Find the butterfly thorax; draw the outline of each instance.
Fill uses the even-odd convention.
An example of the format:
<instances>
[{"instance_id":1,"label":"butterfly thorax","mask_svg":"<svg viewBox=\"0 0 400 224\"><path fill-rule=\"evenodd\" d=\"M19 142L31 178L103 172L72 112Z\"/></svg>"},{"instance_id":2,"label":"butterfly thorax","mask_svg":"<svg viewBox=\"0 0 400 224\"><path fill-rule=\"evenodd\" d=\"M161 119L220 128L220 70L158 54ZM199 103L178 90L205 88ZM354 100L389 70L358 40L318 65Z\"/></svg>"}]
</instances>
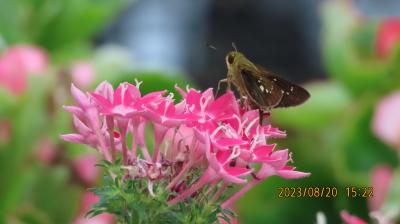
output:
<instances>
[{"instance_id":1,"label":"butterfly thorax","mask_svg":"<svg viewBox=\"0 0 400 224\"><path fill-rule=\"evenodd\" d=\"M244 81L242 74L241 76L242 71L253 71L254 74L260 73L259 68L250 61L242 54L236 51L232 51L227 54L226 60L227 68L228 68L227 79L229 84L233 84L236 88L240 95L242 102L253 109L261 109L267 111L271 109L271 107L265 106L258 103L249 93L247 88L244 84L245 80Z\"/></svg>"}]
</instances>

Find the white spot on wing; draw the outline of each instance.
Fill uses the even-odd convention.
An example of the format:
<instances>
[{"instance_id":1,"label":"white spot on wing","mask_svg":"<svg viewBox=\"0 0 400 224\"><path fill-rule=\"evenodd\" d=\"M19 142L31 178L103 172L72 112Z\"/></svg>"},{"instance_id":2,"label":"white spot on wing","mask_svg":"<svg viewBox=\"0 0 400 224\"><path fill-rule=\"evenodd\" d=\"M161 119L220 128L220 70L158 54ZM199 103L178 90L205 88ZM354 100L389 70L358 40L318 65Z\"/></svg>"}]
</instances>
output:
<instances>
[{"instance_id":1,"label":"white spot on wing","mask_svg":"<svg viewBox=\"0 0 400 224\"><path fill-rule=\"evenodd\" d=\"M258 87L262 90L260 91L264 91L264 87L265 86L261 85Z\"/></svg>"}]
</instances>

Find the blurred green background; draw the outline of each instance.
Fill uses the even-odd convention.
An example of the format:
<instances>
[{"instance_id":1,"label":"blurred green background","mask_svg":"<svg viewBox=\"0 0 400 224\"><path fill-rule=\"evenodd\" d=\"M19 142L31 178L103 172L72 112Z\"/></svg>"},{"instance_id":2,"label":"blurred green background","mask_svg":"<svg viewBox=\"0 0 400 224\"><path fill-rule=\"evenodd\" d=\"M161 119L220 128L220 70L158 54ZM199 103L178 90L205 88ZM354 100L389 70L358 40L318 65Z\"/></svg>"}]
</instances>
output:
<instances>
[{"instance_id":1,"label":"blurred green background","mask_svg":"<svg viewBox=\"0 0 400 224\"><path fill-rule=\"evenodd\" d=\"M371 223L375 221L370 213L376 211L383 217L399 223L400 203L400 115L400 16L400 4L396 1L381 1L381 7L375 7L373 1L264 1L194 1L173 0L169 1L97 0L0 0L0 223L92 223L81 219L87 207L85 197L86 189L97 184L101 173L92 167L97 161L95 150L60 141L59 134L71 132L71 117L61 107L71 103L69 88L71 82L86 90L92 89L104 79L116 85L123 81L132 81L136 78L144 81L141 89L145 92L163 89L171 89L177 83L181 86L189 85L202 89L216 86L226 73L224 56L231 48L231 41L253 61L298 84L303 84L311 93L311 99L297 108L279 109L272 111L271 122L288 133L288 138L279 141L280 148L287 147L294 152L294 160L298 170L312 173L311 177L299 180L285 180L273 177L251 190L237 205L240 223L316 223L316 212L323 212L329 223L341 223L340 213L343 209ZM278 187L309 187L337 187L339 196L333 198L278 198ZM374 187L374 199L346 197L345 186ZM105 218L97 223L113 223ZM208 44L215 46L217 50L209 49Z\"/></svg>"}]
</instances>

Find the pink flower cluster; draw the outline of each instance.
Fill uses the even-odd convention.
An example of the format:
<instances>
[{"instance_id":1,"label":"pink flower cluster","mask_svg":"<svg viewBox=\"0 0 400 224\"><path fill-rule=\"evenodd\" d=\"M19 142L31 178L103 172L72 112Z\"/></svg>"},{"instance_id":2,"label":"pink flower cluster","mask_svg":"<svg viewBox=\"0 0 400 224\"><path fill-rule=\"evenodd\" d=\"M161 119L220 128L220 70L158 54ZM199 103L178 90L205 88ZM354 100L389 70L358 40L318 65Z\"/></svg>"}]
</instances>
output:
<instances>
[{"instance_id":1,"label":"pink flower cluster","mask_svg":"<svg viewBox=\"0 0 400 224\"><path fill-rule=\"evenodd\" d=\"M41 49L34 46L24 45L17 45L7 49L4 53L0 55L0 87L4 87L14 94L18 95L23 93L27 87L27 76L31 74L36 75L40 75L47 69L48 65L48 58L46 53Z\"/></svg>"},{"instance_id":2,"label":"pink flower cluster","mask_svg":"<svg viewBox=\"0 0 400 224\"><path fill-rule=\"evenodd\" d=\"M271 144L270 139L285 137L285 133L273 127L269 124L259 125L259 111L241 108L233 93L229 91L216 99L211 88L201 92L187 87L186 91L176 87L177 91L182 95L183 100L175 104L172 92L168 96L166 91L153 92L142 96L139 89L140 83L136 81L136 85L125 83L120 84L115 90L108 82L101 83L94 92L84 93L72 84L71 91L78 106L65 106L65 109L73 114L73 123L78 133L61 135L63 139L70 142L85 144L97 149L101 152L106 160L112 161L117 158L117 153L121 153L123 165L131 178L147 178L149 193L153 194L152 187L155 182L168 180L167 189L177 192L177 196L170 199L169 204L174 204L196 194L199 190L207 188L208 193L214 192L213 201L218 199L229 184L244 185L241 189L224 202L222 206L228 208L242 195L259 182L273 175L277 175L286 178L302 178L310 174L296 171L294 167L286 165L292 161L288 149L276 150L276 144ZM190 185L185 180L194 170L201 170L201 174L197 181ZM153 139L153 147L149 148L148 139Z\"/></svg>"}]
</instances>

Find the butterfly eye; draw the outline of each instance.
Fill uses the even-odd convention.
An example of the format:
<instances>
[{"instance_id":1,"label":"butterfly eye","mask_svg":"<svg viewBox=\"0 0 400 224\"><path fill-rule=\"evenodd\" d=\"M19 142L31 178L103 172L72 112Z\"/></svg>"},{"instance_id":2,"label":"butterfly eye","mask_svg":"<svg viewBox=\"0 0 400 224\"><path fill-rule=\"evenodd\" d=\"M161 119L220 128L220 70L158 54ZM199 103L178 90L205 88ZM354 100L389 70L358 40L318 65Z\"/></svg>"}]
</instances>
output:
<instances>
[{"instance_id":1,"label":"butterfly eye","mask_svg":"<svg viewBox=\"0 0 400 224\"><path fill-rule=\"evenodd\" d=\"M234 62L234 56L233 55L229 55L227 59L227 60L229 64L233 64Z\"/></svg>"}]
</instances>

